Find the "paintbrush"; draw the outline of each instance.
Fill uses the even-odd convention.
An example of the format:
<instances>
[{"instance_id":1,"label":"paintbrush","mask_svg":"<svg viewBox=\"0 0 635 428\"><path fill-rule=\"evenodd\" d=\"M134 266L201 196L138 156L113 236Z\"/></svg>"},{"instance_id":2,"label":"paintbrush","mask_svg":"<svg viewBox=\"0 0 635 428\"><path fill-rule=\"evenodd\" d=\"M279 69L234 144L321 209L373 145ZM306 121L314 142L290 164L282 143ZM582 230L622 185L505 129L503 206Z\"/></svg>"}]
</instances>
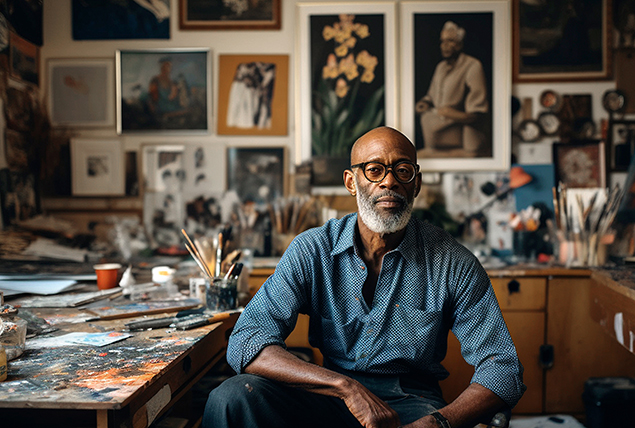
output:
<instances>
[{"instance_id":1,"label":"paintbrush","mask_svg":"<svg viewBox=\"0 0 635 428\"><path fill-rule=\"evenodd\" d=\"M197 264L198 266L205 275L206 276L211 280L212 278L211 272L207 266L208 265L198 258L191 247L186 243L185 246L188 251Z\"/></svg>"},{"instance_id":2,"label":"paintbrush","mask_svg":"<svg viewBox=\"0 0 635 428\"><path fill-rule=\"evenodd\" d=\"M186 244L186 247L193 258L199 262L199 266L210 278L213 277L203 258L197 249L185 230L181 229L182 234L186 239L189 244L189 249Z\"/></svg>"},{"instance_id":3,"label":"paintbrush","mask_svg":"<svg viewBox=\"0 0 635 428\"><path fill-rule=\"evenodd\" d=\"M198 327L203 326L222 321L229 318L231 315L242 312L244 308L237 308L239 309L219 313L215 314L210 317L206 316L200 318L194 319L189 319L185 321L176 322L170 325L171 328L175 328L181 330L186 330Z\"/></svg>"}]
</instances>

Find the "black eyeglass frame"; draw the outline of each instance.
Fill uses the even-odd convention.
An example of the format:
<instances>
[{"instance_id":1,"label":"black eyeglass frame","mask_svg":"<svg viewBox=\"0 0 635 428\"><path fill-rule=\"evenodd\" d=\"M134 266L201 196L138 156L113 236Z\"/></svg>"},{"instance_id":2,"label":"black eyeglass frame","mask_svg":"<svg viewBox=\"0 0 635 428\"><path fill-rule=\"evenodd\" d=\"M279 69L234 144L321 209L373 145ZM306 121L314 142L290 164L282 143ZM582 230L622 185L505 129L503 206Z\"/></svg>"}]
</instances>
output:
<instances>
[{"instance_id":1,"label":"black eyeglass frame","mask_svg":"<svg viewBox=\"0 0 635 428\"><path fill-rule=\"evenodd\" d=\"M376 161L372 161L364 162L356 164L350 166L351 172L353 168L362 168L363 175L369 182L376 183L380 183L385 179L389 172L391 172L397 181L403 184L407 184L413 181L416 177L420 170L420 166L412 161L403 160L391 165L386 165L380 162ZM394 171L396 167L403 164L407 164L411 165L415 167L415 172L410 180L406 181L401 180L398 176ZM372 180L367 177L365 169L367 165L372 163L380 165L384 167L384 174L381 179L377 180Z\"/></svg>"}]
</instances>

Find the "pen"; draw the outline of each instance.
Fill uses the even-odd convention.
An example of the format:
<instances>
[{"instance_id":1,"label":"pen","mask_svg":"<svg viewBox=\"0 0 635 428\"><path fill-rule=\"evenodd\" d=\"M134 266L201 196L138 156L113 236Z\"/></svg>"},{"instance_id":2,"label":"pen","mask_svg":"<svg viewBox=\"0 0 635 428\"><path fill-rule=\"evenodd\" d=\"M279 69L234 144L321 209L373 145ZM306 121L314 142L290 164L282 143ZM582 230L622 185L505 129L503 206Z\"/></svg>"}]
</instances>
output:
<instances>
[{"instance_id":1,"label":"pen","mask_svg":"<svg viewBox=\"0 0 635 428\"><path fill-rule=\"evenodd\" d=\"M173 323L168 327L175 328L181 330L186 330L222 321L228 318L232 315L243 311L243 307L238 309L215 314L210 317L198 317L194 319L190 319Z\"/></svg>"}]
</instances>

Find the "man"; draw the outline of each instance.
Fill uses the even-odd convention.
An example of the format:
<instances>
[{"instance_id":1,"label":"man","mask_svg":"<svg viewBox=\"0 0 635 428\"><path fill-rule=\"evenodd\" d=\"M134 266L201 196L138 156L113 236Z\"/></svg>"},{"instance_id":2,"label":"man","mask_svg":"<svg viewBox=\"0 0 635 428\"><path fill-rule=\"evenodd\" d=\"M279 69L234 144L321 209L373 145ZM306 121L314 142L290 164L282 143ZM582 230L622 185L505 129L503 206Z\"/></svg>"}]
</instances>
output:
<instances>
[{"instance_id":1,"label":"man","mask_svg":"<svg viewBox=\"0 0 635 428\"><path fill-rule=\"evenodd\" d=\"M487 85L482 65L479 60L462 52L465 30L451 21L447 21L441 31L440 44L442 60L435 69L428 92L415 106L415 112L421 115L420 121L423 134L425 150L430 154L443 150L447 154L454 150L461 157L491 156L491 144L486 138L484 119L489 109L487 97Z\"/></svg>"},{"instance_id":2,"label":"man","mask_svg":"<svg viewBox=\"0 0 635 428\"><path fill-rule=\"evenodd\" d=\"M367 132L352 146L350 169L344 172L345 187L357 200L359 211L298 235L283 255L275 271L249 303L237 323L229 341L227 360L238 373L210 393L203 422L204 428L235 427L467 427L488 418L501 408L514 406L523 393L522 370L487 275L474 256L442 230L411 217L413 202L422 185L414 146L404 135L392 128L382 127ZM447 337L450 327L461 341L464 357L477 368L472 383L453 403L444 403L437 381L448 375L440 363L446 354ZM324 357L324 368L301 360L286 350L283 341L293 328L299 312L310 314L310 343L320 349Z\"/></svg>"}]
</instances>

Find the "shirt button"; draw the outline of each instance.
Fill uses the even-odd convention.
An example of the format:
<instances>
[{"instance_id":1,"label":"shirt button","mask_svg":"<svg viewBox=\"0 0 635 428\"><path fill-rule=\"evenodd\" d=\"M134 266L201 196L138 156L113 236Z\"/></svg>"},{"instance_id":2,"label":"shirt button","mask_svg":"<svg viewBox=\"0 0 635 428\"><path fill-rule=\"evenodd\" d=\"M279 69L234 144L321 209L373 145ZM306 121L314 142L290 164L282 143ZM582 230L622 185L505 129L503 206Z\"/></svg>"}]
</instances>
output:
<instances>
[{"instance_id":1,"label":"shirt button","mask_svg":"<svg viewBox=\"0 0 635 428\"><path fill-rule=\"evenodd\" d=\"M367 332L369 335L373 333L373 329L372 328L367 331Z\"/></svg>"},{"instance_id":2,"label":"shirt button","mask_svg":"<svg viewBox=\"0 0 635 428\"><path fill-rule=\"evenodd\" d=\"M366 358L367 354L365 353L361 353L359 358L361 359L362 358Z\"/></svg>"}]
</instances>

